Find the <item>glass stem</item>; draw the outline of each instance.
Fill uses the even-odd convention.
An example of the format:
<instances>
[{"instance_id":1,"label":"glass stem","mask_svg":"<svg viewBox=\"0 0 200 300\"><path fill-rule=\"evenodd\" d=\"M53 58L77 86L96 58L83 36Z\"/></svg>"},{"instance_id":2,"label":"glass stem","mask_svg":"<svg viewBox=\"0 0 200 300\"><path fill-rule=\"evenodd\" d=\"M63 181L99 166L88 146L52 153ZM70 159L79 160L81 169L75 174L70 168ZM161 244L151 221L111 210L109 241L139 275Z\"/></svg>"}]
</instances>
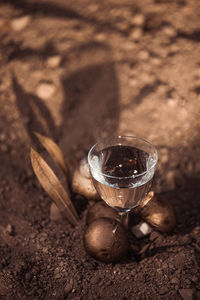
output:
<instances>
[{"instance_id":1,"label":"glass stem","mask_svg":"<svg viewBox=\"0 0 200 300\"><path fill-rule=\"evenodd\" d=\"M129 228L129 213L127 212L119 212L120 221L124 228L128 230Z\"/></svg>"}]
</instances>

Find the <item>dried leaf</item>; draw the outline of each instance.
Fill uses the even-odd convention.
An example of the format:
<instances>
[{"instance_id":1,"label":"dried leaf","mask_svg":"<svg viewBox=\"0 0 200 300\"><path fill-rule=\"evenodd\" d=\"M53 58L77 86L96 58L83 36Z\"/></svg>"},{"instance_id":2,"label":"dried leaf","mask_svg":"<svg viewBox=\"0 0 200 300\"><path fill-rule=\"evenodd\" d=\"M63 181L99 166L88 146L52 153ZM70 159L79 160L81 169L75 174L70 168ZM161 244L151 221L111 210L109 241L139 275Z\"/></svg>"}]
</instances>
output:
<instances>
[{"instance_id":1,"label":"dried leaf","mask_svg":"<svg viewBox=\"0 0 200 300\"><path fill-rule=\"evenodd\" d=\"M66 216L69 221L75 226L78 222L78 216L69 196L62 185L57 177L49 166L45 161L40 155L38 152L36 152L32 147L31 149L31 154L30 152L32 166L35 173L38 179L42 186L52 199L53 199L57 206L60 210L62 214Z\"/></svg>"},{"instance_id":2,"label":"dried leaf","mask_svg":"<svg viewBox=\"0 0 200 300\"><path fill-rule=\"evenodd\" d=\"M41 143L44 147L49 153L53 159L60 167L64 173L65 174L67 174L67 167L65 162L64 155L62 151L58 145L50 138L40 134L36 132L35 133L35 134Z\"/></svg>"}]
</instances>

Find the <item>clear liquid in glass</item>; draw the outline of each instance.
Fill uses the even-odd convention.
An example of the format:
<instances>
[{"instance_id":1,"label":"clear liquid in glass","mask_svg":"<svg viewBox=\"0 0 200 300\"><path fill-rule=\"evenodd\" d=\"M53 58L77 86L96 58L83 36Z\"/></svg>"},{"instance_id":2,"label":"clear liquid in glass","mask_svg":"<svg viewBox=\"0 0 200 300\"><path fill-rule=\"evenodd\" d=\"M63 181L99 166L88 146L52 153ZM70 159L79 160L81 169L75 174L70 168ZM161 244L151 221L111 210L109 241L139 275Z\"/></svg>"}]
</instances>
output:
<instances>
[{"instance_id":1,"label":"clear liquid in glass","mask_svg":"<svg viewBox=\"0 0 200 300\"><path fill-rule=\"evenodd\" d=\"M132 208L137 206L139 202L149 191L151 184L154 171L150 169L152 160L148 153L140 149L130 146L117 145L115 146L108 147L98 152L93 158L93 162L95 166L95 169L91 170L95 186L102 199L110 206L116 208L120 212L128 212Z\"/></svg>"}]
</instances>

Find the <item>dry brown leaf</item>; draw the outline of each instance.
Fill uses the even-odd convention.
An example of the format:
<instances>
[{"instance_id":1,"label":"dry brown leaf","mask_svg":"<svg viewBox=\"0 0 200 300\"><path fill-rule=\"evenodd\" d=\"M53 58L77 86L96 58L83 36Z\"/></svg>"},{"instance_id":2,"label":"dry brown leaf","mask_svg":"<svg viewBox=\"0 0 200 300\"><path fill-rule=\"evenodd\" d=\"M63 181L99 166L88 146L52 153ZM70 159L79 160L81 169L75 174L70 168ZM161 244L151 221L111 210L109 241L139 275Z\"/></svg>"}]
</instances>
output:
<instances>
[{"instance_id":1,"label":"dry brown leaf","mask_svg":"<svg viewBox=\"0 0 200 300\"><path fill-rule=\"evenodd\" d=\"M75 225L77 224L79 219L76 211L73 205L69 196L57 177L49 166L41 156L41 155L32 148L30 154L32 166L36 176L44 189L54 201L59 209L60 209L61 213L67 217L67 218L71 223L71 224Z\"/></svg>"},{"instance_id":2,"label":"dry brown leaf","mask_svg":"<svg viewBox=\"0 0 200 300\"><path fill-rule=\"evenodd\" d=\"M64 173L65 174L67 174L67 167L65 162L64 155L62 151L58 145L50 138L46 136L39 134L41 133L34 132L37 137L46 150L47 150L53 159L60 167Z\"/></svg>"}]
</instances>

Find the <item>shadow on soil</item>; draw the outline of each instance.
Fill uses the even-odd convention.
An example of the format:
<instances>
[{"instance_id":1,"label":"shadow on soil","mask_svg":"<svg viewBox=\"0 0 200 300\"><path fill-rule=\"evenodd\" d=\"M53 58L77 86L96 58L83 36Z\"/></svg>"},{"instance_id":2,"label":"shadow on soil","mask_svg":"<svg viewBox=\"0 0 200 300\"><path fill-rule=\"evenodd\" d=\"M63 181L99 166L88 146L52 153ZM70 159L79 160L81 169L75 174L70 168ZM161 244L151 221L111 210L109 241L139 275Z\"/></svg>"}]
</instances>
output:
<instances>
[{"instance_id":1,"label":"shadow on soil","mask_svg":"<svg viewBox=\"0 0 200 300\"><path fill-rule=\"evenodd\" d=\"M46 2L41 2L33 1L35 2L29 1L19 0L17 1L7 0L6 3L11 5L16 9L20 9L20 10L23 14L27 14L40 16L45 17L50 17L64 19L73 19L82 21L87 23L90 24L95 27L97 31L100 30L105 30L105 29L120 33L120 34L127 35L127 31L125 30L121 30L110 21L99 20L92 15L85 16L75 11L68 7L54 3ZM135 7L131 7L132 10L135 10Z\"/></svg>"},{"instance_id":2,"label":"shadow on soil","mask_svg":"<svg viewBox=\"0 0 200 300\"><path fill-rule=\"evenodd\" d=\"M85 151L84 156L88 152L89 148L98 140L109 135L113 135L117 133L119 118L119 99L118 82L114 63L112 60L111 52L109 47L103 44L94 42L83 45L80 48L74 49L72 58L66 63L66 71L71 65L73 70L69 75L67 74L62 77L62 82L64 93L64 103L62 109L63 119L63 123L61 127L61 136L60 143L64 152L73 157L77 153L81 150Z\"/></svg>"},{"instance_id":3,"label":"shadow on soil","mask_svg":"<svg viewBox=\"0 0 200 300\"><path fill-rule=\"evenodd\" d=\"M31 93L27 93L19 83L15 75L13 75L12 81L14 93L15 93L17 106L21 114L21 118L29 136L32 142L38 143L33 131L39 132L52 138L56 140L56 130L53 119L50 112L46 106L40 98L35 95Z\"/></svg>"}]
</instances>

